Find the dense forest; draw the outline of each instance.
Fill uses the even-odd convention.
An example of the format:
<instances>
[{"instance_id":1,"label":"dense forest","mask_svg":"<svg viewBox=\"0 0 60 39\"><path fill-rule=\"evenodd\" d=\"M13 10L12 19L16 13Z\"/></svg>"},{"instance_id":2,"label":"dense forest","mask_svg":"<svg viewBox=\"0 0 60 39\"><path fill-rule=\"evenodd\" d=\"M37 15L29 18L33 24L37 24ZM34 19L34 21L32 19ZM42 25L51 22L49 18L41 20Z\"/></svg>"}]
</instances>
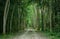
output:
<instances>
[{"instance_id":1,"label":"dense forest","mask_svg":"<svg viewBox=\"0 0 60 39\"><path fill-rule=\"evenodd\" d=\"M31 28L35 29L36 33L37 31L42 32L46 32L51 33L49 34L55 36L60 37L60 0L0 0L0 34L6 35L8 33L14 33L18 32L16 33L23 31L25 31L26 28Z\"/></svg>"}]
</instances>

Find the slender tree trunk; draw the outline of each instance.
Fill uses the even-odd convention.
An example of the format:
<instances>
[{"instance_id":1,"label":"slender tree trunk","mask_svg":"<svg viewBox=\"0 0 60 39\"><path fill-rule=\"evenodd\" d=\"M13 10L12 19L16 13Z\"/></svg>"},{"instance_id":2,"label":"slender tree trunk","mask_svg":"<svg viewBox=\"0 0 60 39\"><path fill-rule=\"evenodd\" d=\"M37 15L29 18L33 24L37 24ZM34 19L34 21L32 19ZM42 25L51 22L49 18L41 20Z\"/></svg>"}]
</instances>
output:
<instances>
[{"instance_id":1,"label":"slender tree trunk","mask_svg":"<svg viewBox=\"0 0 60 39\"><path fill-rule=\"evenodd\" d=\"M19 14L19 7L18 10L18 29L19 31L20 21L20 14L19 16L20 12Z\"/></svg>"},{"instance_id":2,"label":"slender tree trunk","mask_svg":"<svg viewBox=\"0 0 60 39\"><path fill-rule=\"evenodd\" d=\"M39 32L40 30L40 26L41 28L40 21L40 15L41 11L40 13L40 7L38 5L37 10L37 23L38 27L37 25Z\"/></svg>"},{"instance_id":3,"label":"slender tree trunk","mask_svg":"<svg viewBox=\"0 0 60 39\"><path fill-rule=\"evenodd\" d=\"M46 12L45 14L45 6L42 8L44 8L43 11L43 16L44 20L43 18L44 28L44 32L46 30L46 26L45 17Z\"/></svg>"},{"instance_id":4,"label":"slender tree trunk","mask_svg":"<svg viewBox=\"0 0 60 39\"><path fill-rule=\"evenodd\" d=\"M13 17L15 6L14 4L12 13L11 17L10 24L10 33L12 29L12 23Z\"/></svg>"},{"instance_id":5,"label":"slender tree trunk","mask_svg":"<svg viewBox=\"0 0 60 39\"><path fill-rule=\"evenodd\" d=\"M46 28L47 24L47 6L45 4L44 9L44 31L46 31L47 27Z\"/></svg>"},{"instance_id":6,"label":"slender tree trunk","mask_svg":"<svg viewBox=\"0 0 60 39\"><path fill-rule=\"evenodd\" d=\"M43 12L44 8L42 6L41 10L41 14L42 22L42 31L44 31L44 27L43 16Z\"/></svg>"},{"instance_id":7,"label":"slender tree trunk","mask_svg":"<svg viewBox=\"0 0 60 39\"><path fill-rule=\"evenodd\" d=\"M49 7L50 19L50 32L52 32L52 0L50 0L49 3Z\"/></svg>"},{"instance_id":8,"label":"slender tree trunk","mask_svg":"<svg viewBox=\"0 0 60 39\"><path fill-rule=\"evenodd\" d=\"M39 24L41 25L39 27L41 28L38 30L42 31L42 11L40 6L39 8L39 13L40 15L39 16L40 20L39 18L40 22Z\"/></svg>"},{"instance_id":9,"label":"slender tree trunk","mask_svg":"<svg viewBox=\"0 0 60 39\"><path fill-rule=\"evenodd\" d=\"M4 13L3 20L3 34L6 34L6 23L8 14L10 3L10 1L8 0L6 2Z\"/></svg>"},{"instance_id":10,"label":"slender tree trunk","mask_svg":"<svg viewBox=\"0 0 60 39\"><path fill-rule=\"evenodd\" d=\"M34 6L33 4L34 12L32 20L33 18L33 23L34 29L37 25L38 27L37 22L37 9L36 5L37 7L36 3Z\"/></svg>"}]
</instances>

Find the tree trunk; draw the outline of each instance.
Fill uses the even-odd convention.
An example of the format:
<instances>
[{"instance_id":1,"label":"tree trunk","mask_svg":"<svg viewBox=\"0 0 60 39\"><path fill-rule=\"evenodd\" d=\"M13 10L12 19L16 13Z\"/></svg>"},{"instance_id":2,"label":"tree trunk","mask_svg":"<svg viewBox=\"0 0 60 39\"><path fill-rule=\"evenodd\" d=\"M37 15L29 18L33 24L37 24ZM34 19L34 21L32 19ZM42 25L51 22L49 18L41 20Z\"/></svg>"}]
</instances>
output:
<instances>
[{"instance_id":1,"label":"tree trunk","mask_svg":"<svg viewBox=\"0 0 60 39\"><path fill-rule=\"evenodd\" d=\"M11 17L10 24L10 33L12 29L12 23L13 17L15 6L14 4L12 13Z\"/></svg>"},{"instance_id":2,"label":"tree trunk","mask_svg":"<svg viewBox=\"0 0 60 39\"><path fill-rule=\"evenodd\" d=\"M44 31L44 27L43 16L43 8L44 10L43 6L41 9L41 13L42 23L42 31Z\"/></svg>"},{"instance_id":3,"label":"tree trunk","mask_svg":"<svg viewBox=\"0 0 60 39\"><path fill-rule=\"evenodd\" d=\"M34 6L33 4L34 11L33 18L32 16L33 22L34 29L36 26L37 28L37 9L36 5L37 7L36 3Z\"/></svg>"},{"instance_id":4,"label":"tree trunk","mask_svg":"<svg viewBox=\"0 0 60 39\"><path fill-rule=\"evenodd\" d=\"M4 13L3 20L3 34L6 34L6 23L8 14L10 3L10 1L8 0L6 2Z\"/></svg>"},{"instance_id":5,"label":"tree trunk","mask_svg":"<svg viewBox=\"0 0 60 39\"><path fill-rule=\"evenodd\" d=\"M49 3L49 8L50 20L50 32L52 32L52 0L50 0Z\"/></svg>"}]
</instances>

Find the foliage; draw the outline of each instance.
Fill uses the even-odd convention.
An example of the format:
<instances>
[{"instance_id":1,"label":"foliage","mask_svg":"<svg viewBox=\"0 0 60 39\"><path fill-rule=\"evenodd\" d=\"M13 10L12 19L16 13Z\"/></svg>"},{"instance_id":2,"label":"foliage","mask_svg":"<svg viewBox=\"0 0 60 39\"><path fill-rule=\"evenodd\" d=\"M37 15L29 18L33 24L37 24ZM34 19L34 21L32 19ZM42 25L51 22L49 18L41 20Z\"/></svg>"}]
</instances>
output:
<instances>
[{"instance_id":1,"label":"foliage","mask_svg":"<svg viewBox=\"0 0 60 39\"><path fill-rule=\"evenodd\" d=\"M6 3L7 0L0 0L0 33L3 33L3 27L7 30L5 30L6 33L15 33L16 32L24 31L25 30L25 28L30 28L30 27L36 30L36 31L44 31L44 32L47 32L50 33L50 35L54 37L54 36L60 37L60 0L9 0L9 3L7 4L7 7L5 7ZM7 19L5 18L7 20L3 21L4 19L3 18L4 18L4 14L5 14L4 11L6 12L6 15L5 16L7 15ZM5 22L6 25L6 27L3 26L4 23L3 22ZM10 6L8 7L9 3L10 3ZM7 9L5 10L5 8ZM57 34L57 33L59 33ZM9 10L8 10L9 9ZM8 13L8 14L7 14ZM6 21L6 22L5 21Z\"/></svg>"}]
</instances>

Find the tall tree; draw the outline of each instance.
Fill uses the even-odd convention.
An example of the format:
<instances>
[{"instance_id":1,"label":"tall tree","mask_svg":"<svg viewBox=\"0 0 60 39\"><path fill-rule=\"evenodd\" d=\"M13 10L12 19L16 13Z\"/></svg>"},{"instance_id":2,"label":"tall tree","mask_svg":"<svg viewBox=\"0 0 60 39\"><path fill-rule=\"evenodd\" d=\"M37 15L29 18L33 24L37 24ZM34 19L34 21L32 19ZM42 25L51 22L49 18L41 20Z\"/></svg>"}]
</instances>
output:
<instances>
[{"instance_id":1,"label":"tall tree","mask_svg":"<svg viewBox=\"0 0 60 39\"><path fill-rule=\"evenodd\" d=\"M6 34L6 23L9 10L10 2L10 0L6 0L5 10L4 11L3 22L3 34Z\"/></svg>"},{"instance_id":2,"label":"tall tree","mask_svg":"<svg viewBox=\"0 0 60 39\"><path fill-rule=\"evenodd\" d=\"M49 14L50 18L50 32L52 32L52 0L50 0L49 3L49 13L50 15Z\"/></svg>"}]
</instances>

